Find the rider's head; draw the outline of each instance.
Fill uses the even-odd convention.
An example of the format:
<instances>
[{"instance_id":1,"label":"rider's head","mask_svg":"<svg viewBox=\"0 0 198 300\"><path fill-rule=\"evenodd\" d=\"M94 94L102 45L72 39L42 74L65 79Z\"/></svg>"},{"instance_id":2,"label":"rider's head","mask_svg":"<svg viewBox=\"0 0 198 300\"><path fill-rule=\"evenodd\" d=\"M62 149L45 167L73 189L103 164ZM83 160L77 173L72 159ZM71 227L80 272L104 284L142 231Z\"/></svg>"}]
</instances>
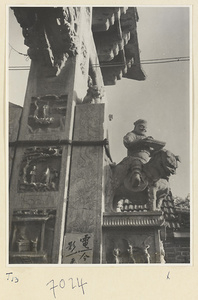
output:
<instances>
[{"instance_id":1,"label":"rider's head","mask_svg":"<svg viewBox=\"0 0 198 300\"><path fill-rule=\"evenodd\" d=\"M135 122L134 123L135 128L134 126L134 132L140 135L145 135L145 134L147 130L147 121L142 119L139 119Z\"/></svg>"}]
</instances>

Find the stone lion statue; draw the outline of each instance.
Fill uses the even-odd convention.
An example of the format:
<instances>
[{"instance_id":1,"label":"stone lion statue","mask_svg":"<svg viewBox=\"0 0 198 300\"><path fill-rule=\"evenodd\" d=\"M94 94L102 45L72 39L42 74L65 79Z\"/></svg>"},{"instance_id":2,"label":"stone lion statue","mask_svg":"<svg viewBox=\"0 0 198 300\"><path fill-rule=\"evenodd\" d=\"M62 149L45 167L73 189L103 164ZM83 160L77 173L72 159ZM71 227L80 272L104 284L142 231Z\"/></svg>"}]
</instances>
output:
<instances>
[{"instance_id":1,"label":"stone lion statue","mask_svg":"<svg viewBox=\"0 0 198 300\"><path fill-rule=\"evenodd\" d=\"M176 173L176 170L178 166L178 162L181 159L168 150L163 149L153 153L150 160L146 163L141 165L141 181L139 185L135 187L132 183L133 165L133 157L129 156L124 158L119 164L112 166L113 178L113 186L114 190L124 186L125 189L132 192L140 192L148 188L148 201L150 210L160 210L161 204L164 198L169 192L169 183L168 181L170 176Z\"/></svg>"}]
</instances>

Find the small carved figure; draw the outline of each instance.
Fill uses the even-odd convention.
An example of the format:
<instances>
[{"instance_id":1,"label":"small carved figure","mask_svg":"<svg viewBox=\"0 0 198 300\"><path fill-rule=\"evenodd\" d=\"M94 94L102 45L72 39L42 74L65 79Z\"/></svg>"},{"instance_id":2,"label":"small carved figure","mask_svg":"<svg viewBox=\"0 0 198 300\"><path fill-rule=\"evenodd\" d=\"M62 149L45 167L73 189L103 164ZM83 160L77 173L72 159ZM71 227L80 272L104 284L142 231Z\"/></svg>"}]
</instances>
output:
<instances>
[{"instance_id":1,"label":"small carved figure","mask_svg":"<svg viewBox=\"0 0 198 300\"><path fill-rule=\"evenodd\" d=\"M117 211L118 212L122 212L123 208L124 200L122 199L120 199L117 204L116 212Z\"/></svg>"},{"instance_id":2,"label":"small carved figure","mask_svg":"<svg viewBox=\"0 0 198 300\"><path fill-rule=\"evenodd\" d=\"M30 250L33 252L37 252L38 241L38 237L37 236L35 240L31 240L30 243Z\"/></svg>"},{"instance_id":3,"label":"small carved figure","mask_svg":"<svg viewBox=\"0 0 198 300\"><path fill-rule=\"evenodd\" d=\"M44 183L47 185L45 186L49 186L50 182L50 169L48 166L44 174Z\"/></svg>"},{"instance_id":4,"label":"small carved figure","mask_svg":"<svg viewBox=\"0 0 198 300\"><path fill-rule=\"evenodd\" d=\"M115 258L115 262L116 264L129 263L150 263L150 256L148 250L150 246L144 242L139 246L133 246L131 242L125 239L121 239L116 242L116 246L118 246L113 249L113 255Z\"/></svg>"},{"instance_id":5,"label":"small carved figure","mask_svg":"<svg viewBox=\"0 0 198 300\"><path fill-rule=\"evenodd\" d=\"M45 172L44 173L43 177L43 181L46 187L49 188L54 189L52 190L56 189L56 180L58 177L58 171L51 167L47 167Z\"/></svg>"},{"instance_id":6,"label":"small carved figure","mask_svg":"<svg viewBox=\"0 0 198 300\"><path fill-rule=\"evenodd\" d=\"M36 185L36 178L37 166L36 168L35 164L30 172L30 182L31 184Z\"/></svg>"},{"instance_id":7,"label":"small carved figure","mask_svg":"<svg viewBox=\"0 0 198 300\"><path fill-rule=\"evenodd\" d=\"M120 253L120 249L116 248L113 250L113 255L115 258L115 263L118 264L120 263L120 258L119 260Z\"/></svg>"},{"instance_id":8,"label":"small carved figure","mask_svg":"<svg viewBox=\"0 0 198 300\"><path fill-rule=\"evenodd\" d=\"M34 112L34 118L37 119L38 119L39 109L39 107L36 99L34 102L34 104L36 108Z\"/></svg>"},{"instance_id":9,"label":"small carved figure","mask_svg":"<svg viewBox=\"0 0 198 300\"><path fill-rule=\"evenodd\" d=\"M28 169L30 165L31 160L29 159L27 159L27 162L23 169L23 174L22 179L23 177L23 182L24 184L28 184L27 176L28 174Z\"/></svg>"},{"instance_id":10,"label":"small carved figure","mask_svg":"<svg viewBox=\"0 0 198 300\"><path fill-rule=\"evenodd\" d=\"M104 95L103 89L101 86L100 88L96 85L94 85L90 84L89 89L88 87L87 93L83 100L83 103L96 104L101 103L102 99Z\"/></svg>"},{"instance_id":11,"label":"small carved figure","mask_svg":"<svg viewBox=\"0 0 198 300\"><path fill-rule=\"evenodd\" d=\"M17 236L16 243L18 247L18 250L19 252L23 252L30 251L30 242L28 238L27 239L26 230L26 226L24 225L22 226L20 226L17 230Z\"/></svg>"},{"instance_id":12,"label":"small carved figure","mask_svg":"<svg viewBox=\"0 0 198 300\"><path fill-rule=\"evenodd\" d=\"M163 243L160 239L159 243L160 249L160 263L166 263L165 258L165 253Z\"/></svg>"},{"instance_id":13,"label":"small carved figure","mask_svg":"<svg viewBox=\"0 0 198 300\"><path fill-rule=\"evenodd\" d=\"M44 105L43 106L43 118L45 119L49 117L49 106L50 105L46 104Z\"/></svg>"}]
</instances>

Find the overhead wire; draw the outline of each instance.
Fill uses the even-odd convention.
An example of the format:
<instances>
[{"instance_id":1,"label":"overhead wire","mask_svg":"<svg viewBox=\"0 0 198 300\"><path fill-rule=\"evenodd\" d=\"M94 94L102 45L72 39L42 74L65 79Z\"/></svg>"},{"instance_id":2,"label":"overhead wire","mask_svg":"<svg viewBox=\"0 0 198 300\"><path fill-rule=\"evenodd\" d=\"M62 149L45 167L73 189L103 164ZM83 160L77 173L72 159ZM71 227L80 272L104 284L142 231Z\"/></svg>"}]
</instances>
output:
<instances>
[{"instance_id":1,"label":"overhead wire","mask_svg":"<svg viewBox=\"0 0 198 300\"><path fill-rule=\"evenodd\" d=\"M134 66L138 65L155 64L169 63L178 62L182 62L189 61L191 57L185 56L181 57L165 58L149 59L145 59L140 61L140 63L131 64ZM119 63L115 62L117 63L93 64L92 63L92 67L98 67L102 68L113 67L125 67L126 65L121 62L122 63ZM11 66L10 65L9 70L28 70L31 68L28 66Z\"/></svg>"},{"instance_id":2,"label":"overhead wire","mask_svg":"<svg viewBox=\"0 0 198 300\"><path fill-rule=\"evenodd\" d=\"M179 57L173 57L163 58L145 59L141 60L140 63L132 64L134 66L139 65L143 65L150 64L148 65L155 64L169 63L176 62L183 62L191 60L189 56L181 56ZM125 67L126 65L127 64L119 63L106 63L104 64L100 63L102 64L92 64L92 67L98 67L102 68L113 67ZM10 65L9 70L20 71L26 71L30 69L29 66L11 66ZM9 57L10 57L12 50L13 50L20 55L27 56L25 57L29 58L28 54L25 54L17 50L9 43L10 48Z\"/></svg>"}]
</instances>

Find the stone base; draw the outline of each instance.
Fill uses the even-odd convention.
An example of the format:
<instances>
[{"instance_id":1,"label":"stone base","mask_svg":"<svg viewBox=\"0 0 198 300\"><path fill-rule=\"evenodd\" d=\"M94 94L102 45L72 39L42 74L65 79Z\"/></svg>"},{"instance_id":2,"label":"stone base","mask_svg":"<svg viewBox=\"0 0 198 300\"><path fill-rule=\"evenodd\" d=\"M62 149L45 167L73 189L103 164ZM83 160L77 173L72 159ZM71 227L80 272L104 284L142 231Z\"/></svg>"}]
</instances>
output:
<instances>
[{"instance_id":1,"label":"stone base","mask_svg":"<svg viewBox=\"0 0 198 300\"><path fill-rule=\"evenodd\" d=\"M164 253L162 241L160 239L160 227L164 224L164 219L161 212L153 212L149 213L147 212L143 213L126 213L104 214L103 219L103 263L117 264L124 263L164 263Z\"/></svg>"}]
</instances>

